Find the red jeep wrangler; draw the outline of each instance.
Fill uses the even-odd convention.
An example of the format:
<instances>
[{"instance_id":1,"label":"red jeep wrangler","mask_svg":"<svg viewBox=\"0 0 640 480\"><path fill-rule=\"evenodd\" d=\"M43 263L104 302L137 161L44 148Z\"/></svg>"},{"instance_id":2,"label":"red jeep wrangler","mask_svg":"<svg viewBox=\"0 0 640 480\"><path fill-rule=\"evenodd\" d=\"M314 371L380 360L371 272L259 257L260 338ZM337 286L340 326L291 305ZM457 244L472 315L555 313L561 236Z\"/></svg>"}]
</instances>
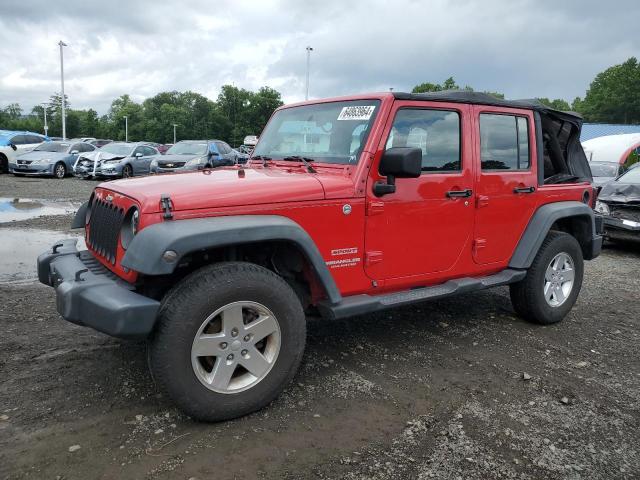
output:
<instances>
[{"instance_id":1,"label":"red jeep wrangler","mask_svg":"<svg viewBox=\"0 0 640 480\"><path fill-rule=\"evenodd\" d=\"M591 172L579 141L581 118L531 101L504 101L481 93L443 92L435 94L382 93L313 101L282 107L272 115L247 165L175 175L101 183L75 217L74 227L84 227L88 251L77 251L74 238L60 242L38 258L39 280L56 289L58 310L65 319L118 337L148 338L150 365L155 382L191 417L211 421L241 416L265 406L279 394L298 369L305 345L305 314L317 313L330 320L501 285L509 285L515 311L528 320L546 325L560 321L574 305L583 280L583 260L595 258L601 250L601 223L592 210Z\"/></svg>"}]
</instances>

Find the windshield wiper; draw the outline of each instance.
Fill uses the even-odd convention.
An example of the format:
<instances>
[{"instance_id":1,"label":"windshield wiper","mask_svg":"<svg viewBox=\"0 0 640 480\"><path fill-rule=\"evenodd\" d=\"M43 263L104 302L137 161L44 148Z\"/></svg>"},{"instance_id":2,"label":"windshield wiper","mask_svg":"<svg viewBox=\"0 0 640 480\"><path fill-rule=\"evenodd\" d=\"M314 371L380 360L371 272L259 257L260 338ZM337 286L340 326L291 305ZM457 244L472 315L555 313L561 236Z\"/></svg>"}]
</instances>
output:
<instances>
[{"instance_id":1,"label":"windshield wiper","mask_svg":"<svg viewBox=\"0 0 640 480\"><path fill-rule=\"evenodd\" d=\"M257 156L250 157L249 160L262 160L262 166L264 167L268 167L268 163L266 163L270 160L272 160L272 158L267 156L261 155L255 155Z\"/></svg>"},{"instance_id":2,"label":"windshield wiper","mask_svg":"<svg viewBox=\"0 0 640 480\"><path fill-rule=\"evenodd\" d=\"M312 158L295 155L291 156L285 156L282 160L289 161L299 161L303 163L309 173L317 173L315 169L313 167L310 162L314 161L313 160Z\"/></svg>"}]
</instances>

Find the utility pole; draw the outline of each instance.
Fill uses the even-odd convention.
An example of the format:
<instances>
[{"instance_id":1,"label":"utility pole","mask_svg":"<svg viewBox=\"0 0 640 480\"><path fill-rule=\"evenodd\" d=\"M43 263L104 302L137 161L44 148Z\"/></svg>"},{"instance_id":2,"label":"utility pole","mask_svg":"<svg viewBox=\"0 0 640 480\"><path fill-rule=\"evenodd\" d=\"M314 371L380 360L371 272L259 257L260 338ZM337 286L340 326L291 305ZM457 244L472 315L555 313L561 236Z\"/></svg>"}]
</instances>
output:
<instances>
[{"instance_id":1,"label":"utility pole","mask_svg":"<svg viewBox=\"0 0 640 480\"><path fill-rule=\"evenodd\" d=\"M310 55L313 50L313 49L310 45L306 47L307 54L306 75L306 89L305 100L308 100L309 96L309 88L310 66Z\"/></svg>"},{"instance_id":2,"label":"utility pole","mask_svg":"<svg viewBox=\"0 0 640 480\"><path fill-rule=\"evenodd\" d=\"M61 79L61 105L62 127L62 137L64 141L66 138L66 106L64 86L64 78L63 55L63 47L68 46L61 39L58 44L60 48L60 57Z\"/></svg>"},{"instance_id":3,"label":"utility pole","mask_svg":"<svg viewBox=\"0 0 640 480\"><path fill-rule=\"evenodd\" d=\"M124 116L125 122L125 142L128 142L128 116Z\"/></svg>"},{"instance_id":4,"label":"utility pole","mask_svg":"<svg viewBox=\"0 0 640 480\"><path fill-rule=\"evenodd\" d=\"M173 124L173 142L175 145L176 141L176 130L177 124Z\"/></svg>"},{"instance_id":5,"label":"utility pole","mask_svg":"<svg viewBox=\"0 0 640 480\"><path fill-rule=\"evenodd\" d=\"M46 103L42 103L44 115L44 132L45 136L48 136L48 132L47 113L47 108L48 104Z\"/></svg>"}]
</instances>

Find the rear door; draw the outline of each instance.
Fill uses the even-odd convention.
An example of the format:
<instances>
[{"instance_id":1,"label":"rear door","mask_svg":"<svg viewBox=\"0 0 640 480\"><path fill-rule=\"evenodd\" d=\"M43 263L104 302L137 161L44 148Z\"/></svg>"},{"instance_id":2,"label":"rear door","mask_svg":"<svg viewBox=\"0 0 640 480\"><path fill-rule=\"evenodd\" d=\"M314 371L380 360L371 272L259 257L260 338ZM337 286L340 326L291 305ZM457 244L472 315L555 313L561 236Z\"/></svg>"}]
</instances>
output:
<instances>
[{"instance_id":1,"label":"rear door","mask_svg":"<svg viewBox=\"0 0 640 480\"><path fill-rule=\"evenodd\" d=\"M385 149L393 147L413 147L422 149L422 175L418 178L396 179L396 192L379 197L372 195L372 184L379 179L378 171L371 173L367 190L367 208L365 246L365 269L371 279L390 280L450 271L464 255L470 262L470 244L473 227L473 144L470 137L473 128L469 105L438 102L395 101L373 164L376 168Z\"/></svg>"},{"instance_id":2,"label":"rear door","mask_svg":"<svg viewBox=\"0 0 640 480\"><path fill-rule=\"evenodd\" d=\"M479 264L507 264L535 209L537 190L537 171L535 163L535 132L533 114L527 110L482 106L473 106L474 118L479 131L475 141L476 157L478 164L476 170L476 217L474 233L473 254L474 261Z\"/></svg>"}]
</instances>

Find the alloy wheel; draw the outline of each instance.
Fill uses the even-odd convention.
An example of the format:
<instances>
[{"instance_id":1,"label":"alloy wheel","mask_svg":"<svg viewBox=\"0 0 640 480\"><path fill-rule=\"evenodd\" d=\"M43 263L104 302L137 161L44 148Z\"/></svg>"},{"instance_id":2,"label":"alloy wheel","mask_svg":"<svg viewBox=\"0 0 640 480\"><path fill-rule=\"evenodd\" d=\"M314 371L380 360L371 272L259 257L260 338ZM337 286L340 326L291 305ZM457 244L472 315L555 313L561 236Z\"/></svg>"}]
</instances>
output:
<instances>
[{"instance_id":1,"label":"alloy wheel","mask_svg":"<svg viewBox=\"0 0 640 480\"><path fill-rule=\"evenodd\" d=\"M254 386L267 376L276 361L281 345L281 336L279 324L274 314L265 306L255 302L241 301L228 304L220 308L205 319L195 336L191 351L191 361L194 373L200 382L213 392L228 394L241 392Z\"/></svg>"},{"instance_id":2,"label":"alloy wheel","mask_svg":"<svg viewBox=\"0 0 640 480\"><path fill-rule=\"evenodd\" d=\"M569 254L561 252L552 259L545 272L544 287L544 296L547 303L552 307L558 307L564 303L570 295L573 288L575 275L574 262Z\"/></svg>"}]
</instances>

